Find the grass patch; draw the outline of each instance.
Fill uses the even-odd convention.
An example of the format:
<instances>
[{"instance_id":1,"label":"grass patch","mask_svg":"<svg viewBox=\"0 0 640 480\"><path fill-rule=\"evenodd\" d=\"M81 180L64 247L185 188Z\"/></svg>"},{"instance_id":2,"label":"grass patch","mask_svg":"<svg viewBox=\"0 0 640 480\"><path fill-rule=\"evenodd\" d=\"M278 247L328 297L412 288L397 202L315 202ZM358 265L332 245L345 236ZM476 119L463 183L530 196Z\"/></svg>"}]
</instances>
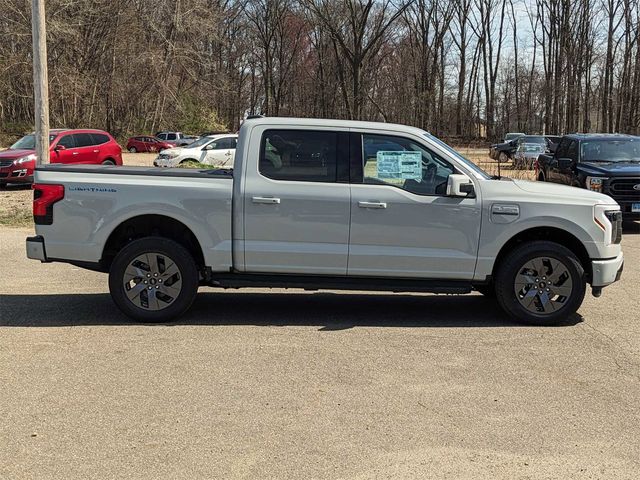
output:
<instances>
[{"instance_id":1,"label":"grass patch","mask_svg":"<svg viewBox=\"0 0 640 480\"><path fill-rule=\"evenodd\" d=\"M0 211L0 226L19 227L28 227L33 225L33 218L31 205L26 206L18 204L19 205L11 205L3 207Z\"/></svg>"},{"instance_id":2,"label":"grass patch","mask_svg":"<svg viewBox=\"0 0 640 480\"><path fill-rule=\"evenodd\" d=\"M177 168L198 169L217 169L221 168L221 167L202 163L194 161L186 161L179 164Z\"/></svg>"}]
</instances>

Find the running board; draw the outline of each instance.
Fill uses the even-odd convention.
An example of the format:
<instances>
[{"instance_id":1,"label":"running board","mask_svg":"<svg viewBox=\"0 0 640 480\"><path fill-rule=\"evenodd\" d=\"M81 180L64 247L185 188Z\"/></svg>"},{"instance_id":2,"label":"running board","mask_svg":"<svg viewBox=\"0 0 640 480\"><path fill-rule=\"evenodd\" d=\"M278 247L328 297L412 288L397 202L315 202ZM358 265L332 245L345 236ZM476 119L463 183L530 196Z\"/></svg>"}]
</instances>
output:
<instances>
[{"instance_id":1,"label":"running board","mask_svg":"<svg viewBox=\"0 0 640 480\"><path fill-rule=\"evenodd\" d=\"M473 291L470 281L422 279L363 277L338 277L314 275L256 274L207 272L207 280L203 283L212 287L229 288L298 288L308 290L351 290L405 292L421 292L445 294L465 294Z\"/></svg>"}]
</instances>

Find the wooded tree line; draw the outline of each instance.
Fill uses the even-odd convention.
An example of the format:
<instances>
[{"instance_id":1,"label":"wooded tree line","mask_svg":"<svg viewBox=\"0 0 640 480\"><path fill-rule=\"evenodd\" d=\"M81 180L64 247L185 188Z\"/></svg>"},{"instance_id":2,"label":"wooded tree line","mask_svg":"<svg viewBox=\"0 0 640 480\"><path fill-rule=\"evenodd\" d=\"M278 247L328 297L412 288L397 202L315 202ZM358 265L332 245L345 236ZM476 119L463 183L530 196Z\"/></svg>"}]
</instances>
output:
<instances>
[{"instance_id":1,"label":"wooded tree line","mask_svg":"<svg viewBox=\"0 0 640 480\"><path fill-rule=\"evenodd\" d=\"M162 129L179 129L193 133L220 128L236 130L246 114L363 119L403 123L418 126L443 136L496 138L508 131L555 134L578 131L611 131L637 133L640 129L640 0L92 0L48 0L47 7L51 126L103 128L118 136ZM0 129L6 132L33 128L30 4L29 0L0 0Z\"/></svg>"}]
</instances>

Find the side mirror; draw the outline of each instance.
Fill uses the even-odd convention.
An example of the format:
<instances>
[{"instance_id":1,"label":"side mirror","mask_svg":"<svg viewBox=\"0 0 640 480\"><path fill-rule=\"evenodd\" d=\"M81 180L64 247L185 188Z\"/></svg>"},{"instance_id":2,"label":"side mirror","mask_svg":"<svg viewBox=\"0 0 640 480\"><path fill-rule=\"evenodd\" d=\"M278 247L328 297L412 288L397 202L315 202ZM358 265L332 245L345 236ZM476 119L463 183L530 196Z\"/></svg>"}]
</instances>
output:
<instances>
[{"instance_id":1,"label":"side mirror","mask_svg":"<svg viewBox=\"0 0 640 480\"><path fill-rule=\"evenodd\" d=\"M556 161L558 161L558 168L562 170L570 169L573 163L573 160L569 158L560 158Z\"/></svg>"},{"instance_id":2,"label":"side mirror","mask_svg":"<svg viewBox=\"0 0 640 480\"><path fill-rule=\"evenodd\" d=\"M66 147L63 145L58 145L53 149L56 151L61 151L66 150Z\"/></svg>"},{"instance_id":3,"label":"side mirror","mask_svg":"<svg viewBox=\"0 0 640 480\"><path fill-rule=\"evenodd\" d=\"M446 192L447 196L454 197L474 197L475 195L474 185L473 184L468 176L463 174L450 174L447 180L447 188Z\"/></svg>"}]
</instances>

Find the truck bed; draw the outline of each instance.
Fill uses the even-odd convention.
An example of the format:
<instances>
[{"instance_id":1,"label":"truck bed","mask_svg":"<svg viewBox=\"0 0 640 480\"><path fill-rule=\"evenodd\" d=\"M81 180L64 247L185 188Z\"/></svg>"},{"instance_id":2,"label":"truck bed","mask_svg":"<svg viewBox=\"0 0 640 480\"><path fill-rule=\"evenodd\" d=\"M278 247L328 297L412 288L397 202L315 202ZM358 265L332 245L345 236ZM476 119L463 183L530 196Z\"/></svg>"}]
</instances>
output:
<instances>
[{"instance_id":1,"label":"truck bed","mask_svg":"<svg viewBox=\"0 0 640 480\"><path fill-rule=\"evenodd\" d=\"M36 225L37 234L47 237L47 255L49 259L100 265L110 241L115 236L137 236L142 234L129 225L133 222L139 224L141 219L151 232L162 232L165 228L177 229L176 225L182 225L182 229L199 240L203 261L215 271L228 271L232 264L232 200L233 178L231 170L198 170L194 169L89 165L68 165L51 164L36 168L35 183L64 185L64 198L53 205L53 221L51 225L43 224Z\"/></svg>"}]
</instances>

